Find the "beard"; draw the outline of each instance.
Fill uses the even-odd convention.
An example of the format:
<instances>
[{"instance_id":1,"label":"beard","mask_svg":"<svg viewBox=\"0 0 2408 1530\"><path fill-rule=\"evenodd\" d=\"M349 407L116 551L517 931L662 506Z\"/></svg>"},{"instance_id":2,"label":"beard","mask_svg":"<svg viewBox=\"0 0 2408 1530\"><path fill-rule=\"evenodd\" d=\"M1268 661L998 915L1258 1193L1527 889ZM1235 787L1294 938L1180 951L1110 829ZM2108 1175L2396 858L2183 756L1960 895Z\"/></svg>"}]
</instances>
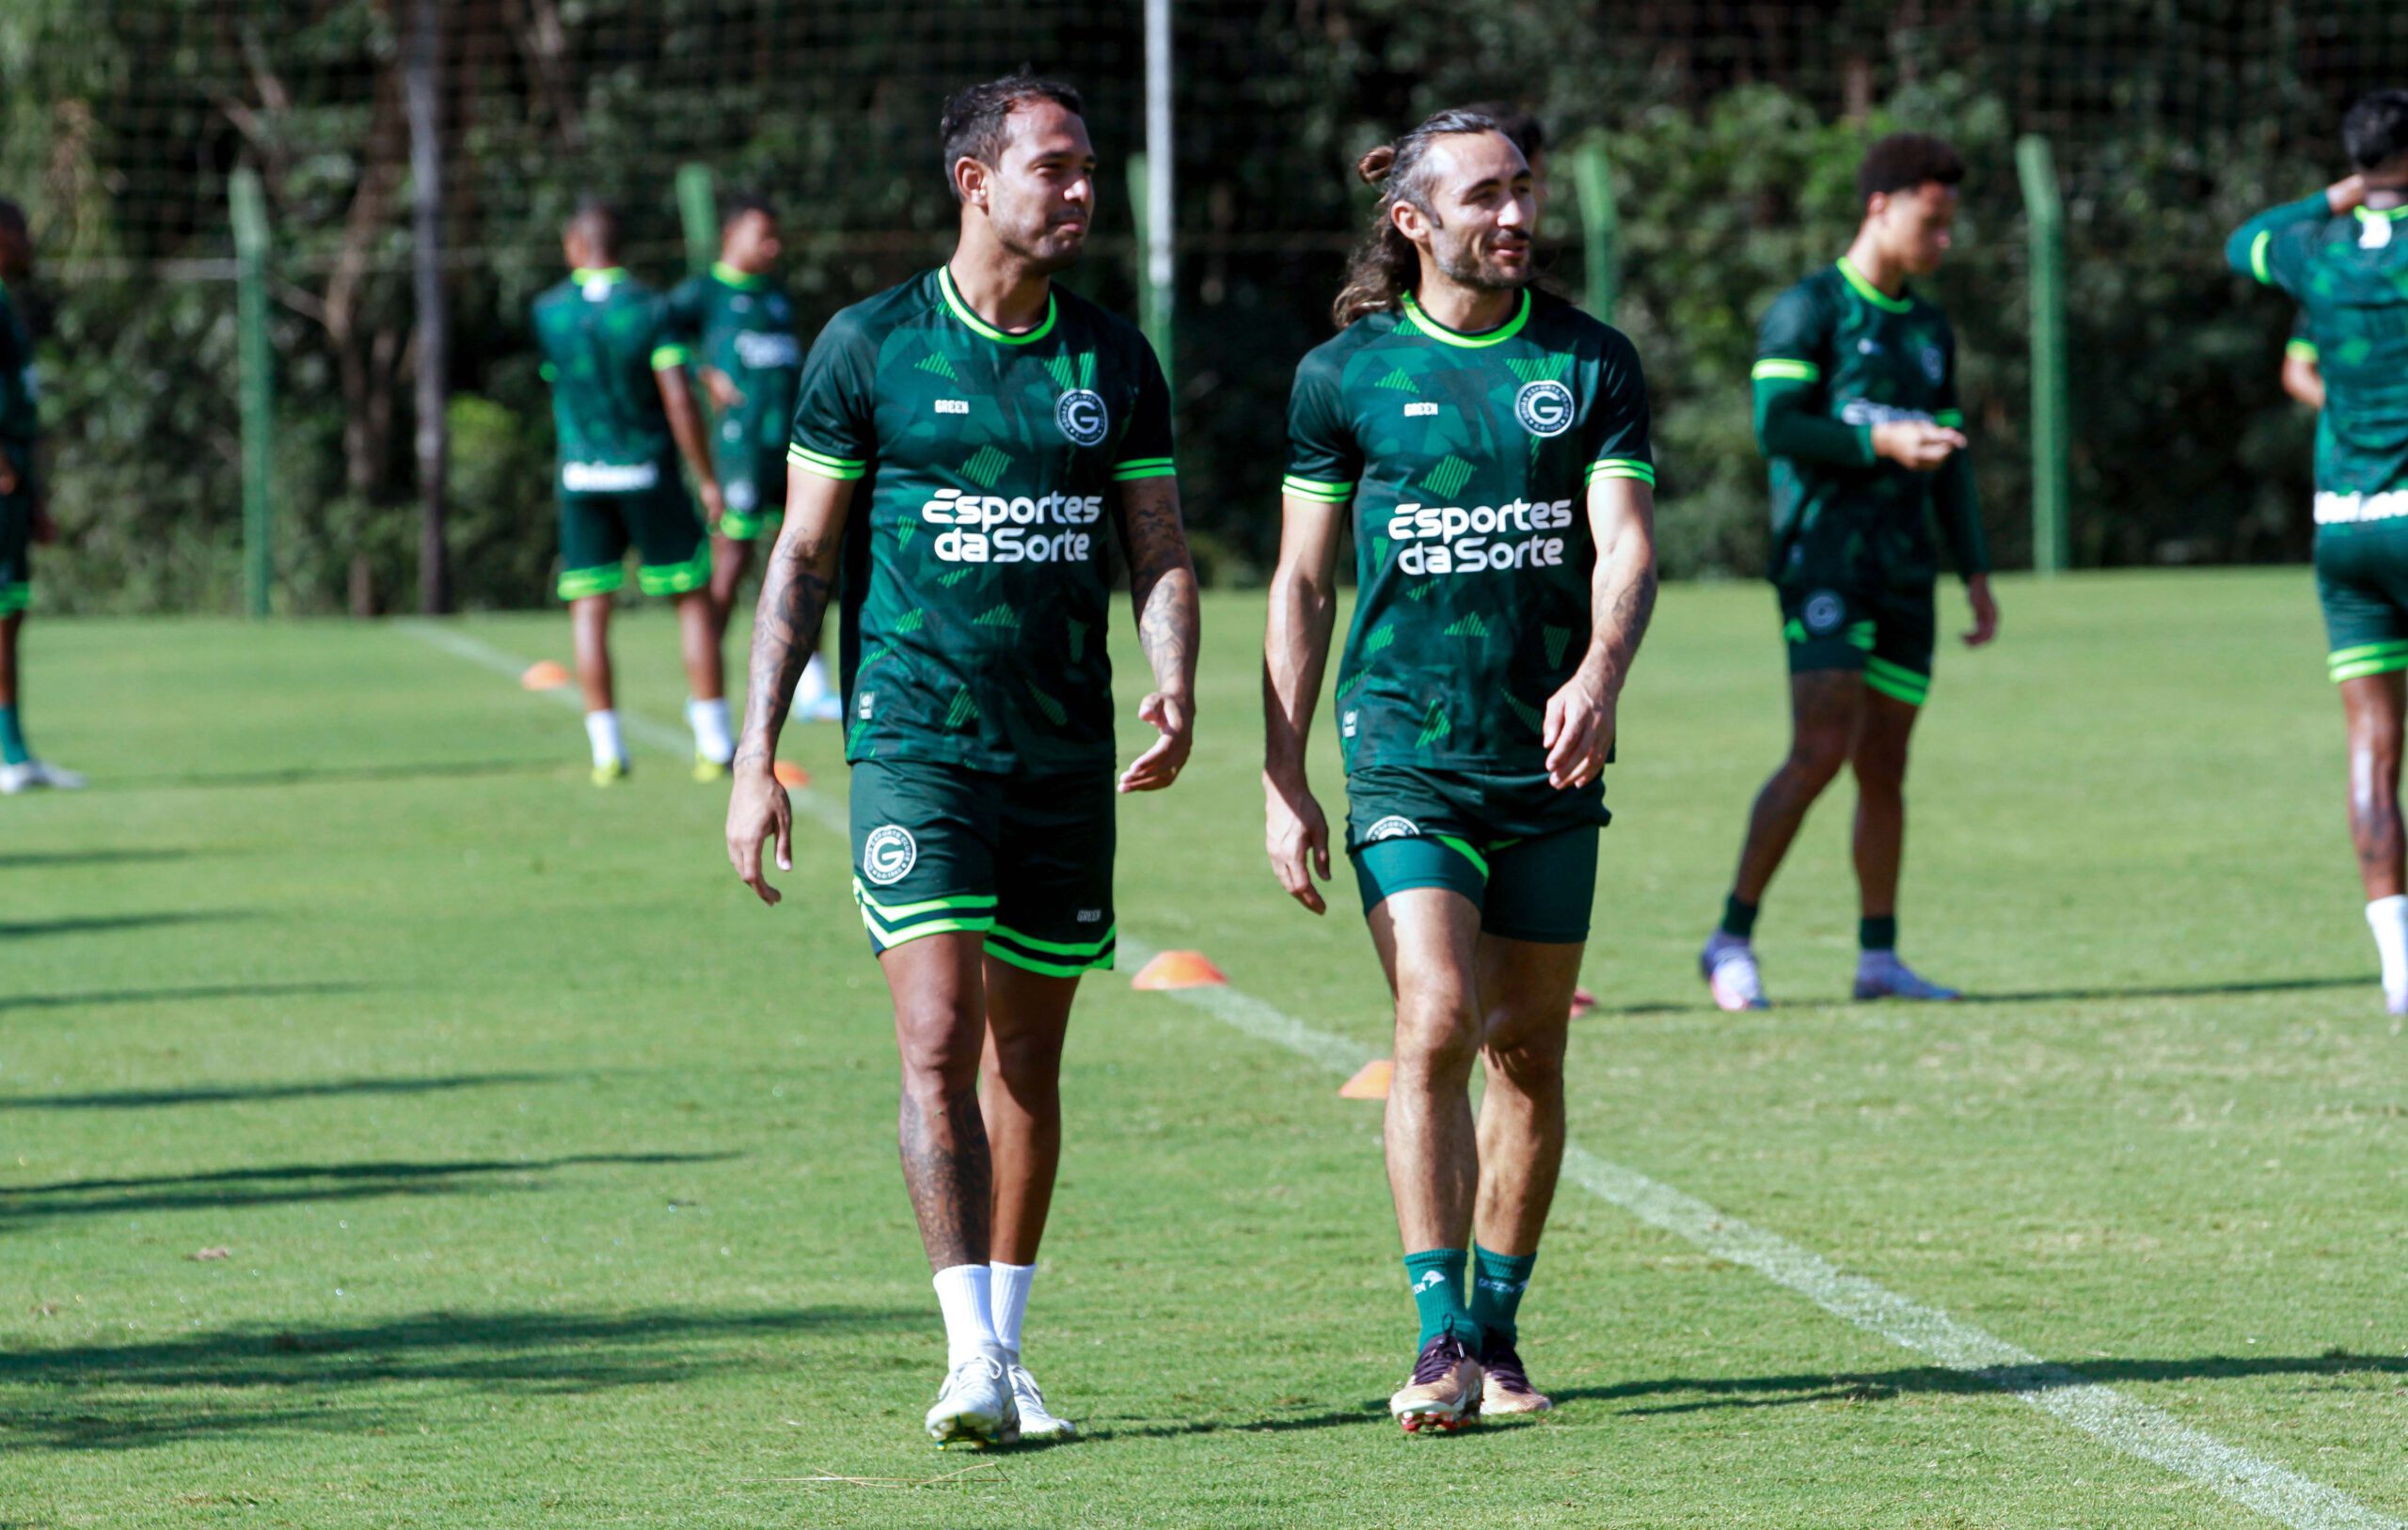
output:
<instances>
[{"instance_id":1,"label":"beard","mask_svg":"<svg viewBox=\"0 0 2408 1530\"><path fill-rule=\"evenodd\" d=\"M1077 263L1083 252L1087 230L1084 228L1073 234L1037 216L1009 228L997 225L995 231L998 243L1032 271L1050 276Z\"/></svg>"},{"instance_id":2,"label":"beard","mask_svg":"<svg viewBox=\"0 0 2408 1530\"><path fill-rule=\"evenodd\" d=\"M1535 274L1526 255L1520 272L1510 271L1466 239L1448 237L1443 226L1433 219L1432 257L1440 271L1451 280L1477 291L1513 291L1528 286Z\"/></svg>"}]
</instances>

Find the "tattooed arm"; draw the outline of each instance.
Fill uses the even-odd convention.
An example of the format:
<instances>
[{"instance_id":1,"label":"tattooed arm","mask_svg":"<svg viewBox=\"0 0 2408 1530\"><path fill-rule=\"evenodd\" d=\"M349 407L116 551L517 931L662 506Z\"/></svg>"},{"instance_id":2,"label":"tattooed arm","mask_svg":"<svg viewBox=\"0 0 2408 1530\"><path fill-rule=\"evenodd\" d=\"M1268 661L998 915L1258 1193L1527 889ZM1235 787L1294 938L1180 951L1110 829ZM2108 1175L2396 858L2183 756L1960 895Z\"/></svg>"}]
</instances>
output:
<instances>
[{"instance_id":1,"label":"tattooed arm","mask_svg":"<svg viewBox=\"0 0 2408 1530\"><path fill-rule=\"evenodd\" d=\"M798 683L815 647L836 577L842 539L855 484L790 466L785 521L766 564L752 644L745 720L734 762L734 783L726 827L727 853L737 874L767 904L775 905L782 895L764 879L763 848L774 838L778 869L791 870L791 804L773 774L776 746Z\"/></svg>"},{"instance_id":2,"label":"tattooed arm","mask_svg":"<svg viewBox=\"0 0 2408 1530\"><path fill-rule=\"evenodd\" d=\"M1543 733L1550 783L1559 788L1580 787L1595 780L1615 740L1617 702L1652 615L1657 588L1653 535L1653 489L1633 478L1603 477L1589 485L1587 509L1598 556L1592 576L1591 640L1579 669L1547 702Z\"/></svg>"},{"instance_id":3,"label":"tattooed arm","mask_svg":"<svg viewBox=\"0 0 2408 1530\"><path fill-rule=\"evenodd\" d=\"M1117 787L1122 792L1158 790L1172 784L1191 750L1194 712L1194 679L1199 634L1198 587L1183 532L1176 478L1166 476L1133 480L1122 485L1117 507L1118 532L1129 565L1140 643L1153 671L1154 685L1139 707L1140 718L1156 728L1161 736L1123 773Z\"/></svg>"}]
</instances>

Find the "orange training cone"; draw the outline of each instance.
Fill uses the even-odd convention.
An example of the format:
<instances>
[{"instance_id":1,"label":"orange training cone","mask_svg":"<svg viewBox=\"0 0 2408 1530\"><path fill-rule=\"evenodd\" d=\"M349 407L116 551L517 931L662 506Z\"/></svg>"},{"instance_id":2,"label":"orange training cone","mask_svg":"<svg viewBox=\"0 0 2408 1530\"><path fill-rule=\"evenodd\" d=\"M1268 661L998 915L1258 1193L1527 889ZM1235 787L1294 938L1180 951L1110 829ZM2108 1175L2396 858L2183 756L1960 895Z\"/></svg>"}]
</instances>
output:
<instances>
[{"instance_id":1,"label":"orange training cone","mask_svg":"<svg viewBox=\"0 0 2408 1530\"><path fill-rule=\"evenodd\" d=\"M1341 1097L1352 1099L1386 1099L1388 1095L1393 1073L1393 1063L1391 1059L1382 1058L1366 1063L1339 1091Z\"/></svg>"},{"instance_id":2,"label":"orange training cone","mask_svg":"<svg viewBox=\"0 0 2408 1530\"><path fill-rule=\"evenodd\" d=\"M780 784L790 789L799 789L808 787L810 783L810 775L800 765L784 761L780 761L773 765L773 776Z\"/></svg>"},{"instance_id":3,"label":"orange training cone","mask_svg":"<svg viewBox=\"0 0 2408 1530\"><path fill-rule=\"evenodd\" d=\"M1168 990L1205 986L1226 986L1228 980L1202 953L1192 951L1168 951L1160 954L1143 967L1132 982L1137 990Z\"/></svg>"},{"instance_id":4,"label":"orange training cone","mask_svg":"<svg viewBox=\"0 0 2408 1530\"><path fill-rule=\"evenodd\" d=\"M566 670L557 662L544 659L531 665L522 674L521 681L523 687L531 691L557 689L568 685L570 677Z\"/></svg>"}]
</instances>

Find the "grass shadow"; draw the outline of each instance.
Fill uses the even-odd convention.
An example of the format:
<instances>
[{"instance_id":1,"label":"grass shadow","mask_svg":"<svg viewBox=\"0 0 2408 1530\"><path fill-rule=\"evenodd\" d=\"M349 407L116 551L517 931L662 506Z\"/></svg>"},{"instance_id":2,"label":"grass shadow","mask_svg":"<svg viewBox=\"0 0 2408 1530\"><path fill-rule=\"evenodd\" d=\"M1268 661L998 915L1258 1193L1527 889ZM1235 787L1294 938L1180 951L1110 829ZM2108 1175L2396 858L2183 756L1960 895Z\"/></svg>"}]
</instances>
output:
<instances>
[{"instance_id":1,"label":"grass shadow","mask_svg":"<svg viewBox=\"0 0 2408 1530\"><path fill-rule=\"evenodd\" d=\"M146 1003L201 1002L215 1000L361 993L371 991L371 986L354 983L296 982L281 983L202 986L152 989L100 990L77 993L0 995L0 1011L126 1005Z\"/></svg>"},{"instance_id":2,"label":"grass shadow","mask_svg":"<svg viewBox=\"0 0 2408 1530\"><path fill-rule=\"evenodd\" d=\"M1966 1005L2099 1002L2128 1000L2201 998L2285 993L2376 986L2372 973L2355 976L2268 980L2244 980L2218 983L1988 991L1967 990L1956 1003ZM1584 1013L1592 1017L1643 1017L1689 1014L1714 1015L1719 1009L1709 999L1688 1003L1659 1002L1622 1005L1603 1004ZM1775 999L1774 1009L1817 1011L1856 1007L1883 1001L1809 997ZM1944 1011L1949 1004L1926 1006Z\"/></svg>"},{"instance_id":3,"label":"grass shadow","mask_svg":"<svg viewBox=\"0 0 2408 1530\"><path fill-rule=\"evenodd\" d=\"M0 1096L0 1112L147 1109L197 1104L243 1103L362 1096L401 1096L477 1088L547 1083L592 1075L528 1072L495 1072L412 1078L358 1079L293 1083L112 1091L74 1095Z\"/></svg>"},{"instance_id":4,"label":"grass shadow","mask_svg":"<svg viewBox=\"0 0 2408 1530\"><path fill-rule=\"evenodd\" d=\"M115 789L241 789L316 784L368 783L420 780L450 780L513 775L550 774L563 767L561 756L542 758L386 765L296 766L244 772L199 772L117 777L106 784Z\"/></svg>"},{"instance_id":5,"label":"grass shadow","mask_svg":"<svg viewBox=\"0 0 2408 1530\"><path fill-rule=\"evenodd\" d=\"M210 852L180 847L96 847L56 851L23 851L0 852L0 869L35 869L54 867L141 863L186 860Z\"/></svg>"},{"instance_id":6,"label":"grass shadow","mask_svg":"<svg viewBox=\"0 0 2408 1530\"><path fill-rule=\"evenodd\" d=\"M1125 1424L1082 1427L1081 1439L1100 1443L1115 1439L1170 1439L1203 1435L1284 1432L1354 1427L1384 1421L1390 1417L1386 1398L1370 1398L1350 1409L1334 1409L1316 1413L1188 1420L1167 1423L1139 1421Z\"/></svg>"},{"instance_id":7,"label":"grass shadow","mask_svg":"<svg viewBox=\"0 0 2408 1530\"><path fill-rule=\"evenodd\" d=\"M164 910L160 911L106 915L70 916L44 920L0 922L0 939L22 939L44 936L104 933L199 923L227 922L253 917L246 910Z\"/></svg>"}]
</instances>

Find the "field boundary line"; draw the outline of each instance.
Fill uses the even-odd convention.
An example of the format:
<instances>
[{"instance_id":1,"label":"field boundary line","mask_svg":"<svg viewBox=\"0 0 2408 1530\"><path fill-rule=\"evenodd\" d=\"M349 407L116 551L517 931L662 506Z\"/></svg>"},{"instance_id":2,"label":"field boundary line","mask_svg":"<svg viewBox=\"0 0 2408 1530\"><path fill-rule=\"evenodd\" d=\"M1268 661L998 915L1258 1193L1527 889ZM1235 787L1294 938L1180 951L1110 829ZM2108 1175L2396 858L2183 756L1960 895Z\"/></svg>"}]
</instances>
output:
<instances>
[{"instance_id":1,"label":"field boundary line","mask_svg":"<svg viewBox=\"0 0 2408 1530\"><path fill-rule=\"evenodd\" d=\"M1727 1262L1749 1268L1842 1319L1950 1370L1979 1380L2130 1456L2161 1467L2295 1530L2408 1530L2408 1523L2378 1512L2336 1490L2215 1439L2164 1412L1862 1277L1846 1272L1819 1254L1718 1209L1712 1205L1572 1143L1565 1149L1563 1175L1592 1195ZM1349 1076L1377 1054L1358 1042L1318 1030L1253 994L1231 986L1172 990L1165 994L1251 1037L1285 1049L1335 1075ZM402 630L466 660L515 680L528 663L479 640L431 623L411 621ZM680 730L621 711L626 734L684 759L690 754L690 738ZM798 812L849 838L846 810L833 799L806 789L790 793ZM1159 952L1123 932L1118 952L1139 965ZM574 689L549 692L573 708L581 705Z\"/></svg>"}]
</instances>

